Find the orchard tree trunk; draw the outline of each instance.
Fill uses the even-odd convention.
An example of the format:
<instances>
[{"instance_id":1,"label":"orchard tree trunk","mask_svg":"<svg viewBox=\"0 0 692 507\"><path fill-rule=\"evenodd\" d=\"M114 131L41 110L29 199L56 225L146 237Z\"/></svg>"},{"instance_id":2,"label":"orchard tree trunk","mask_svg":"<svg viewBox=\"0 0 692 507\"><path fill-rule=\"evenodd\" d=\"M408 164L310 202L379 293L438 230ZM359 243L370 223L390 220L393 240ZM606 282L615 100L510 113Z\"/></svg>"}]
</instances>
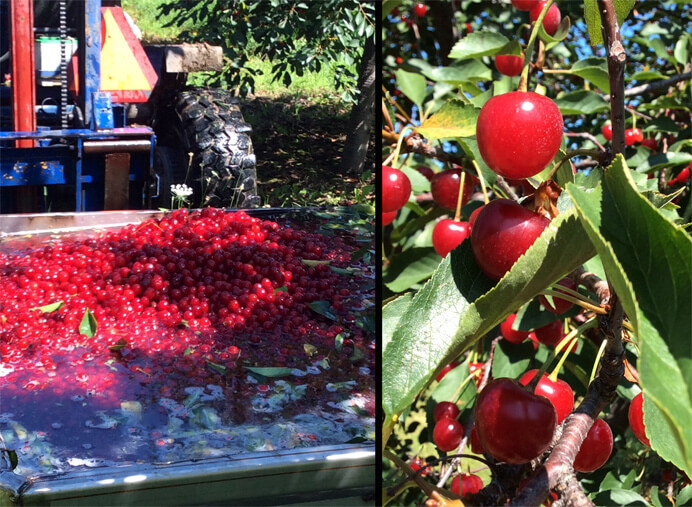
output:
<instances>
[{"instance_id":1,"label":"orchard tree trunk","mask_svg":"<svg viewBox=\"0 0 692 507\"><path fill-rule=\"evenodd\" d=\"M341 174L360 175L363 171L367 153L370 135L374 118L373 114L374 108L376 77L375 46L373 37L367 37L359 70L358 86L359 96L357 104L352 108L349 120L347 135L340 166Z\"/></svg>"}]
</instances>

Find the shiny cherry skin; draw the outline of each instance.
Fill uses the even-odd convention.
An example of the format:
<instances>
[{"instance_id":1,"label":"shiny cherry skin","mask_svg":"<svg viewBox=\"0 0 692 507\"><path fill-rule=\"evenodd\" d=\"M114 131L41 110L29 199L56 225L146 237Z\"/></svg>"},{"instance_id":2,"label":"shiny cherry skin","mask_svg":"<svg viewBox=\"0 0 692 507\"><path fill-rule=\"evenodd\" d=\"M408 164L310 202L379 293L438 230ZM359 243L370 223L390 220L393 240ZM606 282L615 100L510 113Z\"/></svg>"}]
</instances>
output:
<instances>
[{"instance_id":1,"label":"shiny cherry skin","mask_svg":"<svg viewBox=\"0 0 692 507\"><path fill-rule=\"evenodd\" d=\"M640 393L633 398L628 411L628 417L630 425L636 437L644 444L650 447L650 440L646 435L643 414L643 393Z\"/></svg>"},{"instance_id":2,"label":"shiny cherry skin","mask_svg":"<svg viewBox=\"0 0 692 507\"><path fill-rule=\"evenodd\" d=\"M426 15L427 11L427 7L424 3L419 3L414 6L414 14L419 17L423 17Z\"/></svg>"},{"instance_id":3,"label":"shiny cherry skin","mask_svg":"<svg viewBox=\"0 0 692 507\"><path fill-rule=\"evenodd\" d=\"M456 361L452 361L452 362L446 365L436 377L436 382L440 382L448 372L455 368L460 364Z\"/></svg>"},{"instance_id":4,"label":"shiny cherry skin","mask_svg":"<svg viewBox=\"0 0 692 507\"><path fill-rule=\"evenodd\" d=\"M512 327L516 319L516 314L511 314L500 324L501 333L505 340L515 344L521 343L529 337L529 331L525 331L517 330L513 329Z\"/></svg>"},{"instance_id":5,"label":"shiny cherry skin","mask_svg":"<svg viewBox=\"0 0 692 507\"><path fill-rule=\"evenodd\" d=\"M675 179L676 182L683 184L687 182L689 180L690 176L690 169L692 168L692 164L691 162L690 166L683 168L678 174Z\"/></svg>"},{"instance_id":6,"label":"shiny cherry skin","mask_svg":"<svg viewBox=\"0 0 692 507\"><path fill-rule=\"evenodd\" d=\"M530 11L538 4L539 0L512 0L512 5L517 9L523 11Z\"/></svg>"},{"instance_id":7,"label":"shiny cherry skin","mask_svg":"<svg viewBox=\"0 0 692 507\"><path fill-rule=\"evenodd\" d=\"M655 139L651 138L646 138L648 139L643 139L641 142L642 146L643 146L649 149L654 152L657 150L657 143Z\"/></svg>"},{"instance_id":8,"label":"shiny cherry skin","mask_svg":"<svg viewBox=\"0 0 692 507\"><path fill-rule=\"evenodd\" d=\"M431 181L435 173L430 167L426 166L418 166L417 168L418 172L419 172L429 180L427 181Z\"/></svg>"},{"instance_id":9,"label":"shiny cherry skin","mask_svg":"<svg viewBox=\"0 0 692 507\"><path fill-rule=\"evenodd\" d=\"M459 193L461 173L461 169L449 169L434 175L431 181L431 191L433 199L438 205L446 209L455 210L457 206L457 201ZM464 189L462 197L462 206L468 202L473 192L474 179L470 174L465 175Z\"/></svg>"},{"instance_id":10,"label":"shiny cherry skin","mask_svg":"<svg viewBox=\"0 0 692 507\"><path fill-rule=\"evenodd\" d=\"M476 135L479 151L486 164L495 172L506 178L527 178L535 175L544 169L555 157L560 147L563 133L563 119L558 107L551 99L533 92L521 92L517 91L498 95L488 100L481 110L478 118Z\"/></svg>"},{"instance_id":11,"label":"shiny cherry skin","mask_svg":"<svg viewBox=\"0 0 692 507\"><path fill-rule=\"evenodd\" d=\"M424 476L428 475L429 471L429 470L426 466L426 462L420 458L415 458L409 465L410 467L414 472L419 470L423 467L425 469L421 471L419 475Z\"/></svg>"},{"instance_id":12,"label":"shiny cherry skin","mask_svg":"<svg viewBox=\"0 0 692 507\"><path fill-rule=\"evenodd\" d=\"M572 390L568 383L560 379L552 380L545 372L535 388L535 394L543 396L550 400L556 410L557 418L557 424L559 424L572 412L574 405L574 395ZM520 377L519 382L523 385L528 385L538 372L537 368L526 372Z\"/></svg>"},{"instance_id":13,"label":"shiny cherry skin","mask_svg":"<svg viewBox=\"0 0 692 507\"><path fill-rule=\"evenodd\" d=\"M383 212L382 215L382 225L384 226L388 225L392 223L396 217L398 213L398 209L397 211L387 212Z\"/></svg>"},{"instance_id":14,"label":"shiny cherry skin","mask_svg":"<svg viewBox=\"0 0 692 507\"><path fill-rule=\"evenodd\" d=\"M458 495L463 496L476 493L483 488L483 482L476 474L461 474L454 477L450 486L450 490Z\"/></svg>"},{"instance_id":15,"label":"shiny cherry skin","mask_svg":"<svg viewBox=\"0 0 692 507\"><path fill-rule=\"evenodd\" d=\"M631 129L625 129L625 143L627 146L631 146L637 143L641 143L643 140L643 134L640 128L635 128Z\"/></svg>"},{"instance_id":16,"label":"shiny cherry skin","mask_svg":"<svg viewBox=\"0 0 692 507\"><path fill-rule=\"evenodd\" d=\"M387 166L382 166L382 212L389 212L397 211L405 205L409 198L411 193L411 184L409 179L401 170Z\"/></svg>"},{"instance_id":17,"label":"shiny cherry skin","mask_svg":"<svg viewBox=\"0 0 692 507\"><path fill-rule=\"evenodd\" d=\"M602 129L602 133L605 138L608 142L612 140L612 124L605 124Z\"/></svg>"},{"instance_id":18,"label":"shiny cherry skin","mask_svg":"<svg viewBox=\"0 0 692 507\"><path fill-rule=\"evenodd\" d=\"M444 418L452 419L456 419L460 412L458 406L454 403L447 401L442 401L437 404L434 410L433 414L433 418L435 423Z\"/></svg>"},{"instance_id":19,"label":"shiny cherry skin","mask_svg":"<svg viewBox=\"0 0 692 507\"><path fill-rule=\"evenodd\" d=\"M546 450L552 439L557 423L557 414L551 402L546 398L530 392L515 380L507 378L499 378L488 383L478 397L475 408L474 417L479 439L484 449L498 460L513 464L521 464L526 463L539 456Z\"/></svg>"},{"instance_id":20,"label":"shiny cherry skin","mask_svg":"<svg viewBox=\"0 0 692 507\"><path fill-rule=\"evenodd\" d=\"M536 336L538 341L548 346L556 346L564 336L564 326L562 320L556 320L556 321L534 330Z\"/></svg>"},{"instance_id":21,"label":"shiny cherry skin","mask_svg":"<svg viewBox=\"0 0 692 507\"><path fill-rule=\"evenodd\" d=\"M553 3L548 10L543 20L543 27L548 35L554 35L561 21L561 14L557 4ZM532 23L537 20L544 7L547 2L545 1L539 1L537 5L530 10L530 19Z\"/></svg>"},{"instance_id":22,"label":"shiny cherry skin","mask_svg":"<svg viewBox=\"0 0 692 507\"><path fill-rule=\"evenodd\" d=\"M462 222L451 219L443 219L436 224L433 230L432 237L433 246L438 254L445 258L449 253L452 250L464 241L471 233L471 228L468 222Z\"/></svg>"},{"instance_id":23,"label":"shiny cherry skin","mask_svg":"<svg viewBox=\"0 0 692 507\"><path fill-rule=\"evenodd\" d=\"M573 306L572 302L557 297L553 297L553 302L552 306L545 296L541 295L539 299L545 309L555 314L560 315L570 310ZM573 280L567 277L565 277L557 283L569 289L576 290L577 286Z\"/></svg>"},{"instance_id":24,"label":"shiny cherry skin","mask_svg":"<svg viewBox=\"0 0 692 507\"><path fill-rule=\"evenodd\" d=\"M524 54L520 56L516 55L496 55L494 58L496 69L502 74L508 76L516 76L520 74L524 63Z\"/></svg>"},{"instance_id":25,"label":"shiny cherry skin","mask_svg":"<svg viewBox=\"0 0 692 507\"><path fill-rule=\"evenodd\" d=\"M574 461L573 466L576 471L583 472L591 472L603 466L608 460L611 454L613 447L613 435L610 426L602 419L598 418L594 422L580 448Z\"/></svg>"},{"instance_id":26,"label":"shiny cherry skin","mask_svg":"<svg viewBox=\"0 0 692 507\"><path fill-rule=\"evenodd\" d=\"M447 452L456 449L459 445L463 437L464 429L462 425L456 420L447 418L443 418L437 421L433 430L433 441L439 450Z\"/></svg>"},{"instance_id":27,"label":"shiny cherry skin","mask_svg":"<svg viewBox=\"0 0 692 507\"><path fill-rule=\"evenodd\" d=\"M472 211L469 217L469 221L468 222L471 227L473 227L473 225L477 216L480 212L480 210L484 207L482 206L481 206Z\"/></svg>"},{"instance_id":28,"label":"shiny cherry skin","mask_svg":"<svg viewBox=\"0 0 692 507\"><path fill-rule=\"evenodd\" d=\"M548 219L538 214L526 209L512 201L504 199L498 199L486 204L478 215L474 223L470 239L472 248L476 261L483 272L490 278L498 281L530 247L550 223Z\"/></svg>"},{"instance_id":29,"label":"shiny cherry skin","mask_svg":"<svg viewBox=\"0 0 692 507\"><path fill-rule=\"evenodd\" d=\"M471 442L471 446L472 452L481 455L485 453L485 451L480 441L476 429L475 424L472 429L470 438Z\"/></svg>"}]
</instances>

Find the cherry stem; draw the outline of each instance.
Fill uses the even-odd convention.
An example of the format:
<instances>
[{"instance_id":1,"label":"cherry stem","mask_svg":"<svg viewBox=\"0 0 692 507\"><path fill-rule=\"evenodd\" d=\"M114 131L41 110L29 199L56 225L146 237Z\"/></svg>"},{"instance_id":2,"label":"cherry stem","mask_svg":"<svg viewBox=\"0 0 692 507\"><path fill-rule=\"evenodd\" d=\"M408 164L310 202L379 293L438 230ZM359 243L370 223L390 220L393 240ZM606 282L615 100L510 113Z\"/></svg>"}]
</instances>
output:
<instances>
[{"instance_id":1,"label":"cherry stem","mask_svg":"<svg viewBox=\"0 0 692 507\"><path fill-rule=\"evenodd\" d=\"M411 118L398 102L395 101L383 85L382 87L384 94L388 97L388 101L401 113L408 123L411 123Z\"/></svg>"},{"instance_id":2,"label":"cherry stem","mask_svg":"<svg viewBox=\"0 0 692 507\"><path fill-rule=\"evenodd\" d=\"M463 198L466 173L462 168L460 171L460 183L458 195L457 200L456 210L454 218L455 221L460 221L460 214Z\"/></svg>"},{"instance_id":3,"label":"cherry stem","mask_svg":"<svg viewBox=\"0 0 692 507\"><path fill-rule=\"evenodd\" d=\"M408 129L413 127L405 126L399 134L399 138L398 138L396 147L392 154L383 162L383 165L389 165L394 160L398 159L402 144L405 138L404 132Z\"/></svg>"},{"instance_id":4,"label":"cherry stem","mask_svg":"<svg viewBox=\"0 0 692 507\"><path fill-rule=\"evenodd\" d=\"M535 392L537 385L556 357L556 351L552 350L546 360L543 364L539 369L527 386L532 393Z\"/></svg>"},{"instance_id":5,"label":"cherry stem","mask_svg":"<svg viewBox=\"0 0 692 507\"><path fill-rule=\"evenodd\" d=\"M558 374L571 350L573 343L578 340L578 336L588 329L598 327L598 322L594 316L576 328L570 331L560 342L555 349L555 353L559 354L564 347L565 352L558 363L549 376L550 379L554 381L558 378Z\"/></svg>"},{"instance_id":6,"label":"cherry stem","mask_svg":"<svg viewBox=\"0 0 692 507\"><path fill-rule=\"evenodd\" d=\"M481 170L475 158L472 162L477 174L480 181L481 187L484 197L485 204L489 204L489 198L487 193L485 181Z\"/></svg>"},{"instance_id":7,"label":"cherry stem","mask_svg":"<svg viewBox=\"0 0 692 507\"><path fill-rule=\"evenodd\" d=\"M538 18L534 24L532 30L525 52L525 58L518 87L518 91L526 92L528 89L528 76L532 52L535 41L544 18L548 10L553 3L554 0L548 0L545 5Z\"/></svg>"},{"instance_id":8,"label":"cherry stem","mask_svg":"<svg viewBox=\"0 0 692 507\"><path fill-rule=\"evenodd\" d=\"M456 404L460 398L463 392L464 388L473 378L477 376L476 372L475 372L468 375L457 389L453 395L451 399L455 401L453 402Z\"/></svg>"},{"instance_id":9,"label":"cherry stem","mask_svg":"<svg viewBox=\"0 0 692 507\"><path fill-rule=\"evenodd\" d=\"M549 288L549 290L555 290L559 292L563 292L566 294L571 295L587 303L591 304L595 304L595 302L581 293L576 290L564 286L558 283L553 283Z\"/></svg>"},{"instance_id":10,"label":"cherry stem","mask_svg":"<svg viewBox=\"0 0 692 507\"><path fill-rule=\"evenodd\" d=\"M562 292L562 288L560 292L549 289L544 290L540 293L544 295L549 295L555 297L571 302L600 315L604 315L607 314L607 309L597 306L592 303L586 301L582 298L577 298L568 294Z\"/></svg>"},{"instance_id":11,"label":"cherry stem","mask_svg":"<svg viewBox=\"0 0 692 507\"><path fill-rule=\"evenodd\" d=\"M603 355L607 344L607 340L603 340L600 346L590 375L589 384L593 381L595 377L597 372L598 366Z\"/></svg>"},{"instance_id":12,"label":"cherry stem","mask_svg":"<svg viewBox=\"0 0 692 507\"><path fill-rule=\"evenodd\" d=\"M552 179L559 168L568 160L574 157L583 155L585 156L598 157L602 153L598 150L578 149L567 152L554 166L546 178L546 180Z\"/></svg>"}]
</instances>

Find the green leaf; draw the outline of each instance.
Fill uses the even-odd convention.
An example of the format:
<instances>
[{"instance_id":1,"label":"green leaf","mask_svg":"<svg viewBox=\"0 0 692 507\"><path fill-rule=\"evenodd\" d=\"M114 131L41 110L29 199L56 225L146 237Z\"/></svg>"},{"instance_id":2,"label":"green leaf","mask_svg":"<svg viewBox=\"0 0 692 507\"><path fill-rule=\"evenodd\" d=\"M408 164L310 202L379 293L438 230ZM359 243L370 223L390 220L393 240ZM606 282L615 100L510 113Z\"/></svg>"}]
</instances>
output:
<instances>
[{"instance_id":1,"label":"green leaf","mask_svg":"<svg viewBox=\"0 0 692 507\"><path fill-rule=\"evenodd\" d=\"M513 344L503 339L498 341L494 354L492 365L492 374L493 378L499 378L504 377L513 378L517 378L528 369L529 364L535 355L535 351L532 342L528 341L518 344Z\"/></svg>"},{"instance_id":2,"label":"green leaf","mask_svg":"<svg viewBox=\"0 0 692 507\"><path fill-rule=\"evenodd\" d=\"M593 499L596 505L620 505L635 506L642 505L646 507L650 505L643 497L634 491L627 489L613 489L605 491L600 491Z\"/></svg>"},{"instance_id":3,"label":"green leaf","mask_svg":"<svg viewBox=\"0 0 692 507\"><path fill-rule=\"evenodd\" d=\"M190 347L187 347L184 351L184 356L190 355L193 351L194 350Z\"/></svg>"},{"instance_id":4,"label":"green leaf","mask_svg":"<svg viewBox=\"0 0 692 507\"><path fill-rule=\"evenodd\" d=\"M483 159L478 148L478 145L475 137L467 137L465 138L461 138L457 140L461 146L464 152L470 159L475 160L478 164L486 184L486 185L491 186L495 184L497 178L497 174L489 168Z\"/></svg>"},{"instance_id":5,"label":"green leaf","mask_svg":"<svg viewBox=\"0 0 692 507\"><path fill-rule=\"evenodd\" d=\"M687 35L680 38L675 45L674 49L673 54L678 63L683 66L687 64L689 56L689 52L688 45L689 47L690 37L688 33Z\"/></svg>"},{"instance_id":6,"label":"green leaf","mask_svg":"<svg viewBox=\"0 0 692 507\"><path fill-rule=\"evenodd\" d=\"M114 345L108 348L112 351L116 351L120 350L125 347L128 343L126 339L122 338L118 340L118 342Z\"/></svg>"},{"instance_id":7,"label":"green leaf","mask_svg":"<svg viewBox=\"0 0 692 507\"><path fill-rule=\"evenodd\" d=\"M477 118L480 110L471 105L457 99L453 99L448 101L434 114L425 120L423 124L417 129L419 133L429 140L445 139L450 138L475 136Z\"/></svg>"},{"instance_id":8,"label":"green leaf","mask_svg":"<svg viewBox=\"0 0 692 507\"><path fill-rule=\"evenodd\" d=\"M408 289L413 285L429 278L438 266L441 258L432 248L411 248L394 257L383 273L383 283L393 292L402 292Z\"/></svg>"},{"instance_id":9,"label":"green leaf","mask_svg":"<svg viewBox=\"0 0 692 507\"><path fill-rule=\"evenodd\" d=\"M603 39L601 29L601 18L598 9L597 0L585 0L584 5L584 17L587 25L590 38L590 43L592 46L603 43ZM624 20L633 8L636 0L614 0L614 5L618 22L621 27Z\"/></svg>"},{"instance_id":10,"label":"green leaf","mask_svg":"<svg viewBox=\"0 0 692 507\"><path fill-rule=\"evenodd\" d=\"M430 191L430 181L422 174L416 169L408 166L404 166L399 169L406 174L410 181L411 182L412 192L416 194Z\"/></svg>"},{"instance_id":11,"label":"green leaf","mask_svg":"<svg viewBox=\"0 0 692 507\"><path fill-rule=\"evenodd\" d=\"M692 502L692 485L688 485L683 488L680 492L677 497L677 505L681 506L686 505L690 502Z\"/></svg>"},{"instance_id":12,"label":"green leaf","mask_svg":"<svg viewBox=\"0 0 692 507\"><path fill-rule=\"evenodd\" d=\"M692 161L692 154L683 152L668 152L654 155L650 157L642 164L641 164L636 168L637 172L646 173L657 171L664 167L672 167L680 165L685 165Z\"/></svg>"},{"instance_id":13,"label":"green leaf","mask_svg":"<svg viewBox=\"0 0 692 507\"><path fill-rule=\"evenodd\" d=\"M330 264L331 261L327 260L317 260L301 259L302 263L310 267L319 265L321 264L326 265Z\"/></svg>"},{"instance_id":14,"label":"green leaf","mask_svg":"<svg viewBox=\"0 0 692 507\"><path fill-rule=\"evenodd\" d=\"M607 62L605 58L597 57L590 57L576 62L572 67L570 72L590 82L602 90L606 94L610 93L608 72L607 67Z\"/></svg>"},{"instance_id":15,"label":"green leaf","mask_svg":"<svg viewBox=\"0 0 692 507\"><path fill-rule=\"evenodd\" d=\"M97 329L97 323L96 319L89 309L87 309L80 324L79 329L79 333L91 338L96 335Z\"/></svg>"},{"instance_id":16,"label":"green leaf","mask_svg":"<svg viewBox=\"0 0 692 507\"><path fill-rule=\"evenodd\" d=\"M414 294L409 292L385 305L382 309L381 317L382 323L382 350L384 351L391 340L391 339L401 317L407 310Z\"/></svg>"},{"instance_id":17,"label":"green leaf","mask_svg":"<svg viewBox=\"0 0 692 507\"><path fill-rule=\"evenodd\" d=\"M601 95L595 92L587 90L576 90L557 97L554 101L563 115L593 114L599 112L609 111L610 106Z\"/></svg>"},{"instance_id":18,"label":"green leaf","mask_svg":"<svg viewBox=\"0 0 692 507\"><path fill-rule=\"evenodd\" d=\"M645 198L638 193L622 155L618 155L613 164L605 173L602 184L588 194L568 184L567 191L574 201L587 232L596 246L607 273L639 340L640 354L638 365L645 402L645 421L653 449L664 459L687 471L692 472L692 428L688 423L692 418L692 341L679 338L692 336L692 314L688 311L692 306L692 241L684 230L673 225Z\"/></svg>"},{"instance_id":19,"label":"green leaf","mask_svg":"<svg viewBox=\"0 0 692 507\"><path fill-rule=\"evenodd\" d=\"M648 122L645 126L641 127L643 132L655 132L657 131L675 133L680 132L681 128L676 124L676 122L667 117L662 117L658 118L654 118Z\"/></svg>"},{"instance_id":20,"label":"green leaf","mask_svg":"<svg viewBox=\"0 0 692 507\"><path fill-rule=\"evenodd\" d=\"M574 211L559 215L503 279L491 290L493 283L478 268L469 241L465 241L443 260L431 278L413 298L401 317L383 354L382 365L383 407L387 415L398 414L411 404L418 393L442 367L458 356L520 306L534 297L548 285L590 258L595 252Z\"/></svg>"},{"instance_id":21,"label":"green leaf","mask_svg":"<svg viewBox=\"0 0 692 507\"><path fill-rule=\"evenodd\" d=\"M284 286L278 287L275 290L275 294L279 292L288 292L288 290L287 286L283 285Z\"/></svg>"},{"instance_id":22,"label":"green leaf","mask_svg":"<svg viewBox=\"0 0 692 507\"><path fill-rule=\"evenodd\" d=\"M9 457L10 461L10 471L14 470L18 465L18 457L16 451L12 450L8 450L6 451Z\"/></svg>"},{"instance_id":23,"label":"green leaf","mask_svg":"<svg viewBox=\"0 0 692 507\"><path fill-rule=\"evenodd\" d=\"M319 301L314 301L309 304L310 308L317 313L326 317L332 320L338 320L338 318L331 308L329 302L322 300L317 300Z\"/></svg>"},{"instance_id":24,"label":"green leaf","mask_svg":"<svg viewBox=\"0 0 692 507\"><path fill-rule=\"evenodd\" d=\"M293 369L286 367L252 367L246 366L245 369L251 372L266 378L281 377L286 376L293 375Z\"/></svg>"},{"instance_id":25,"label":"green leaf","mask_svg":"<svg viewBox=\"0 0 692 507\"><path fill-rule=\"evenodd\" d=\"M334 272L341 275L352 275L356 272L355 271L351 269L337 268L339 267L330 266L330 269Z\"/></svg>"},{"instance_id":26,"label":"green leaf","mask_svg":"<svg viewBox=\"0 0 692 507\"><path fill-rule=\"evenodd\" d=\"M410 100L420 108L425 100L427 83L425 77L417 73L408 72L404 70L400 69L395 72L397 85L403 94L407 96Z\"/></svg>"},{"instance_id":27,"label":"green leaf","mask_svg":"<svg viewBox=\"0 0 692 507\"><path fill-rule=\"evenodd\" d=\"M550 36L544 29L543 25L540 26L538 34L541 40L543 40L546 44L546 50L550 50L550 49L564 40L569 34L571 26L571 19L566 15L560 22L554 34Z\"/></svg>"},{"instance_id":28,"label":"green leaf","mask_svg":"<svg viewBox=\"0 0 692 507\"><path fill-rule=\"evenodd\" d=\"M577 305L574 306L564 314L558 316L542 308L541 304L538 298L534 298L530 303L525 305L518 311L513 327L518 330L529 331L547 325L556 320L571 317L579 313L582 309Z\"/></svg>"},{"instance_id":29,"label":"green leaf","mask_svg":"<svg viewBox=\"0 0 692 507\"><path fill-rule=\"evenodd\" d=\"M633 74L627 77L627 81L642 81L655 80L666 79L665 75L657 71L649 70L644 71L640 71Z\"/></svg>"},{"instance_id":30,"label":"green leaf","mask_svg":"<svg viewBox=\"0 0 692 507\"><path fill-rule=\"evenodd\" d=\"M484 56L489 56L498 54L509 41L504 35L494 31L474 31L464 38L458 41L453 47L448 58L455 59L478 58Z\"/></svg>"},{"instance_id":31,"label":"green leaf","mask_svg":"<svg viewBox=\"0 0 692 507\"><path fill-rule=\"evenodd\" d=\"M340 333L336 335L335 339L335 343L334 347L337 352L341 352L343 345L344 338L342 334Z\"/></svg>"},{"instance_id":32,"label":"green leaf","mask_svg":"<svg viewBox=\"0 0 692 507\"><path fill-rule=\"evenodd\" d=\"M53 303L38 307L35 307L31 309L34 310L40 310L41 312L48 313L58 310L64 305L63 301L58 301Z\"/></svg>"},{"instance_id":33,"label":"green leaf","mask_svg":"<svg viewBox=\"0 0 692 507\"><path fill-rule=\"evenodd\" d=\"M226 374L226 368L224 365L218 364L208 360L206 360L207 365L218 372L222 374Z\"/></svg>"}]
</instances>

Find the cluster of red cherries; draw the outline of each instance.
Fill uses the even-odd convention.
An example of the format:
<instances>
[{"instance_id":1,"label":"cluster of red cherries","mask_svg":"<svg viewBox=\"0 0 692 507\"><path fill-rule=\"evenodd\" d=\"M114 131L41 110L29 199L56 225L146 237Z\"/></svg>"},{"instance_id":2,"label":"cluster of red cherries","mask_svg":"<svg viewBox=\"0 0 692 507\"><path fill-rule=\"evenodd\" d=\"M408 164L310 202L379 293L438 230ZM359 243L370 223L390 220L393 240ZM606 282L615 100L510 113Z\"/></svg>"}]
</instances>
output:
<instances>
[{"instance_id":1,"label":"cluster of red cherries","mask_svg":"<svg viewBox=\"0 0 692 507\"><path fill-rule=\"evenodd\" d=\"M179 377L198 385L217 382L220 368L234 371L246 365L304 367L334 351L336 335L345 336L340 353L347 359L357 346L372 360L368 334L354 324L357 318L352 312L362 303L364 278L360 274L344 276L331 269L351 266L350 252L355 248L338 235L326 237L318 233L286 227L242 213L209 208L197 211L178 210L164 217L84 239L59 239L17 252L0 251L0 367L14 372L0 378L3 394L48 388L61 394L74 388L106 390L124 372L138 374L142 383L158 379L174 385ZM337 320L330 320L310 310L310 302L325 301ZM90 320L96 324L90 328L82 325Z\"/></svg>"}]
</instances>

